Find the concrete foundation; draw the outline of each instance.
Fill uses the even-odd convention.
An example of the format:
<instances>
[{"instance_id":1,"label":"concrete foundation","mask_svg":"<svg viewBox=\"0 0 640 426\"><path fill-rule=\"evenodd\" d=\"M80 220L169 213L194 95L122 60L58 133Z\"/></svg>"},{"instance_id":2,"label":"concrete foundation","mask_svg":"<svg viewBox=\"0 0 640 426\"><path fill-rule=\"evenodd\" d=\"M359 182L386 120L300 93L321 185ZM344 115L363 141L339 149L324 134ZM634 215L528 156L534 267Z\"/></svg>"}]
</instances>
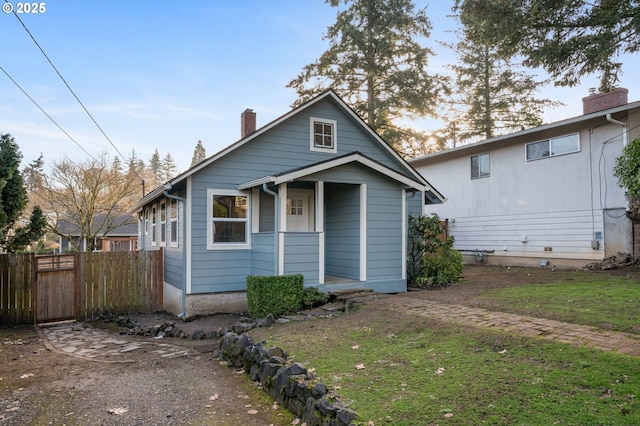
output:
<instances>
[{"instance_id":1,"label":"concrete foundation","mask_svg":"<svg viewBox=\"0 0 640 426\"><path fill-rule=\"evenodd\" d=\"M225 293L193 294L187 295L186 306L186 314L184 319L216 314L235 314L248 312L248 305L246 292L227 292ZM182 307L182 290L166 283L164 285L164 294L163 309L168 312L176 316L181 313Z\"/></svg>"}]
</instances>

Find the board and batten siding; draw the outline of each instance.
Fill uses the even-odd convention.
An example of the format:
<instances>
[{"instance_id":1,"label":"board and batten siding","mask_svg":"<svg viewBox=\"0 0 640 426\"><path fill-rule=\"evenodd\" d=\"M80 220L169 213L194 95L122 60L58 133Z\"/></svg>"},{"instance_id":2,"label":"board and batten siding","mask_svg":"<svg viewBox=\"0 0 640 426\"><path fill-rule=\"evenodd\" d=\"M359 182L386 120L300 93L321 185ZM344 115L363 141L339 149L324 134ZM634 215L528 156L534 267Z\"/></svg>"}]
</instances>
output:
<instances>
[{"instance_id":1,"label":"board and batten siding","mask_svg":"<svg viewBox=\"0 0 640 426\"><path fill-rule=\"evenodd\" d=\"M448 157L424 165L412 164L449 199L443 205L425 205L425 213L435 212L443 219L449 219L449 234L455 238L455 248L462 250L488 250L499 256L581 260L590 261L603 259L605 237L602 212L624 208L624 193L613 176L613 166L622 149L622 136L619 126L609 124L579 131L580 151L531 161L526 160L525 143L541 140L534 135L521 143L494 149L488 143L485 151L490 157L490 177L471 179L471 154ZM556 128L557 136L573 133ZM599 248L592 248L593 240L599 240Z\"/></svg>"}]
</instances>

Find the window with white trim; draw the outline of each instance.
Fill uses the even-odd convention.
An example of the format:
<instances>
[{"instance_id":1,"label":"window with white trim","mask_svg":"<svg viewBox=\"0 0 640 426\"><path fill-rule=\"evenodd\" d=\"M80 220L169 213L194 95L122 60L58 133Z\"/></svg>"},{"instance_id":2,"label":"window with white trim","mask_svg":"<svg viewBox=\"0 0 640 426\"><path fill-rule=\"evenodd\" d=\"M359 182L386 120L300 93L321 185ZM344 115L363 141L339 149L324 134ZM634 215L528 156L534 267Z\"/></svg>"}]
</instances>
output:
<instances>
[{"instance_id":1,"label":"window with white trim","mask_svg":"<svg viewBox=\"0 0 640 426\"><path fill-rule=\"evenodd\" d=\"M337 153L337 123L335 120L331 120L312 117L310 119L310 147L311 151Z\"/></svg>"},{"instance_id":2,"label":"window with white trim","mask_svg":"<svg viewBox=\"0 0 640 426\"><path fill-rule=\"evenodd\" d=\"M144 211L144 234L147 235L149 234L149 210L147 207Z\"/></svg>"},{"instance_id":3,"label":"window with white trim","mask_svg":"<svg viewBox=\"0 0 640 426\"><path fill-rule=\"evenodd\" d=\"M490 175L490 157L489 153L483 153L471 157L471 179L477 179L491 176Z\"/></svg>"},{"instance_id":4,"label":"window with white trim","mask_svg":"<svg viewBox=\"0 0 640 426\"><path fill-rule=\"evenodd\" d=\"M169 215L170 221L170 245L174 247L178 247L178 202L174 199L170 199L170 211Z\"/></svg>"},{"instance_id":5,"label":"window with white trim","mask_svg":"<svg viewBox=\"0 0 640 426\"><path fill-rule=\"evenodd\" d=\"M208 239L208 248L248 248L249 244L250 230L249 217L250 219L249 204L249 195L240 191L224 190L214 190L210 189L208 191L208 215L209 219L207 227Z\"/></svg>"},{"instance_id":6,"label":"window with white trim","mask_svg":"<svg viewBox=\"0 0 640 426\"><path fill-rule=\"evenodd\" d=\"M557 137L546 140L530 143L526 145L526 160L529 161L534 160L578 152L580 151L580 147L579 134L577 133Z\"/></svg>"},{"instance_id":7,"label":"window with white trim","mask_svg":"<svg viewBox=\"0 0 640 426\"><path fill-rule=\"evenodd\" d=\"M162 202L160 205L160 242L162 246L166 245L166 231L167 225L166 202Z\"/></svg>"},{"instance_id":8,"label":"window with white trim","mask_svg":"<svg viewBox=\"0 0 640 426\"><path fill-rule=\"evenodd\" d=\"M157 215L156 206L154 205L151 209L151 242L154 247L157 243Z\"/></svg>"}]
</instances>

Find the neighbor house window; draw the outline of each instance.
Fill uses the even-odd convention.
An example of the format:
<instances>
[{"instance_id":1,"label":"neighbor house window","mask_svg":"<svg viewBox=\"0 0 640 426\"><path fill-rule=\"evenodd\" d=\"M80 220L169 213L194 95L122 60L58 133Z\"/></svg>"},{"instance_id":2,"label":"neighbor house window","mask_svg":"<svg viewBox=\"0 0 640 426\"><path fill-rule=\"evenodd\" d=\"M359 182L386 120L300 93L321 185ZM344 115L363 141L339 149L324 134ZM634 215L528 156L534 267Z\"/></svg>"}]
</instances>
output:
<instances>
[{"instance_id":1,"label":"neighbor house window","mask_svg":"<svg viewBox=\"0 0 640 426\"><path fill-rule=\"evenodd\" d=\"M162 202L160 206L160 241L161 245L165 245L166 243L166 221L167 217L166 212L166 203Z\"/></svg>"},{"instance_id":2,"label":"neighbor house window","mask_svg":"<svg viewBox=\"0 0 640 426\"><path fill-rule=\"evenodd\" d=\"M157 243L157 236L156 232L157 228L157 217L156 206L154 205L151 210L151 242L154 247Z\"/></svg>"},{"instance_id":3,"label":"neighbor house window","mask_svg":"<svg viewBox=\"0 0 640 426\"><path fill-rule=\"evenodd\" d=\"M170 203L170 240L171 246L178 246L178 203L176 199L172 199Z\"/></svg>"},{"instance_id":4,"label":"neighbor house window","mask_svg":"<svg viewBox=\"0 0 640 426\"><path fill-rule=\"evenodd\" d=\"M526 147L526 157L527 161L550 157L577 152L580 150L579 137L578 133L567 135L527 144Z\"/></svg>"},{"instance_id":5,"label":"neighbor house window","mask_svg":"<svg viewBox=\"0 0 640 426\"><path fill-rule=\"evenodd\" d=\"M144 210L144 231L145 235L148 235L149 233L149 210L148 208Z\"/></svg>"},{"instance_id":6,"label":"neighbor house window","mask_svg":"<svg viewBox=\"0 0 640 426\"><path fill-rule=\"evenodd\" d=\"M209 202L208 211L210 220L208 226L208 244L210 248L247 248L249 241L249 199L248 195L237 191L221 190L208 190Z\"/></svg>"},{"instance_id":7,"label":"neighbor house window","mask_svg":"<svg viewBox=\"0 0 640 426\"><path fill-rule=\"evenodd\" d=\"M471 157L471 179L477 179L491 176L490 175L490 157L489 153L485 153L477 155Z\"/></svg>"},{"instance_id":8,"label":"neighbor house window","mask_svg":"<svg viewBox=\"0 0 640 426\"><path fill-rule=\"evenodd\" d=\"M310 147L312 151L337 153L337 124L335 120L322 119L311 117L310 122L310 137L311 135Z\"/></svg>"}]
</instances>

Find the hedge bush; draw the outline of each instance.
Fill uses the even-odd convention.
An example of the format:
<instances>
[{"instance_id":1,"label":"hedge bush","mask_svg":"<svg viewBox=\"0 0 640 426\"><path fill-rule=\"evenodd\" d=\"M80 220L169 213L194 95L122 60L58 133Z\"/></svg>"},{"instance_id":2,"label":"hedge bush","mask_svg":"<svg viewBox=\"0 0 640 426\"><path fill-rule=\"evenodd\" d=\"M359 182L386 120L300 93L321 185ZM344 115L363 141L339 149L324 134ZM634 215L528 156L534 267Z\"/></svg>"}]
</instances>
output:
<instances>
[{"instance_id":1,"label":"hedge bush","mask_svg":"<svg viewBox=\"0 0 640 426\"><path fill-rule=\"evenodd\" d=\"M262 318L270 314L277 318L277 317L299 311L302 305L303 289L303 285L304 279L302 274L295 275L273 276L247 276L247 295L249 312L255 318Z\"/></svg>"}]
</instances>

